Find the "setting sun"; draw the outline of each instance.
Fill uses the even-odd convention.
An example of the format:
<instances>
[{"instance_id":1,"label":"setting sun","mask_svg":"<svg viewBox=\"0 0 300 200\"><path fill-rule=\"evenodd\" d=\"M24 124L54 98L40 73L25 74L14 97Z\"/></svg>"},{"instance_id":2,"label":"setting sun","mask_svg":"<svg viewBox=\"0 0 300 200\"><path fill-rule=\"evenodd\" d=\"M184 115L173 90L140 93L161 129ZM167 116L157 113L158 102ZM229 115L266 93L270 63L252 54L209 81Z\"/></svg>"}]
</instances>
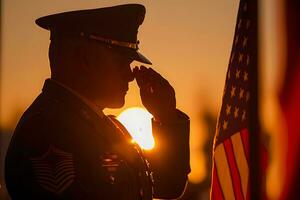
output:
<instances>
[{"instance_id":1,"label":"setting sun","mask_svg":"<svg viewBox=\"0 0 300 200\"><path fill-rule=\"evenodd\" d=\"M152 132L151 120L152 116L146 109L139 107L133 107L125 110L118 115L117 118L126 128L129 132L133 138L134 142L137 142L142 149L149 150L153 148L154 148L155 144Z\"/></svg>"}]
</instances>

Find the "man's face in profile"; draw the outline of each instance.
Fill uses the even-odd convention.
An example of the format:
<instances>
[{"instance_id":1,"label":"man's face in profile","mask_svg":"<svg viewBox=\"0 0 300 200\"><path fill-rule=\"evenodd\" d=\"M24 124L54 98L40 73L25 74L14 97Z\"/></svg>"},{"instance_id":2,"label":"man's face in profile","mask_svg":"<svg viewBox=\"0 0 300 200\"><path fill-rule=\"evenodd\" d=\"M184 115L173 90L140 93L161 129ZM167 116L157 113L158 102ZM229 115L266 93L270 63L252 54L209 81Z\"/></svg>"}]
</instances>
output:
<instances>
[{"instance_id":1,"label":"man's face in profile","mask_svg":"<svg viewBox=\"0 0 300 200\"><path fill-rule=\"evenodd\" d=\"M134 80L132 71L129 64L134 60L127 55L123 53L123 54L113 47L106 46L102 44L96 43L90 43L88 48L87 63L90 69L91 69L89 74L90 78L90 83L93 90L96 103L102 104L105 108L119 108L123 106L125 102L125 96L128 89L129 82Z\"/></svg>"}]
</instances>

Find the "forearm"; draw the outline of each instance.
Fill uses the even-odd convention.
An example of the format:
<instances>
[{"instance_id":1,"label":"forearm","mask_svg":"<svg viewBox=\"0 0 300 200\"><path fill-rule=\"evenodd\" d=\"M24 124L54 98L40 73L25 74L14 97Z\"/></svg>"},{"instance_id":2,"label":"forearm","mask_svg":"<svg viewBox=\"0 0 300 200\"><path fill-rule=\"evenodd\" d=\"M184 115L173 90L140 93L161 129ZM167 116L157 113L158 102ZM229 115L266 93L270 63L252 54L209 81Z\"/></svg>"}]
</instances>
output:
<instances>
[{"instance_id":1,"label":"forearm","mask_svg":"<svg viewBox=\"0 0 300 200\"><path fill-rule=\"evenodd\" d=\"M160 198L176 198L180 196L184 190L187 180L187 176L190 171L189 156L189 117L180 111L178 109L176 112L176 116L169 116L173 120L155 121L153 118L152 123L153 133L155 140L155 149L145 153L150 163L151 170L153 171L154 183L154 196Z\"/></svg>"}]
</instances>

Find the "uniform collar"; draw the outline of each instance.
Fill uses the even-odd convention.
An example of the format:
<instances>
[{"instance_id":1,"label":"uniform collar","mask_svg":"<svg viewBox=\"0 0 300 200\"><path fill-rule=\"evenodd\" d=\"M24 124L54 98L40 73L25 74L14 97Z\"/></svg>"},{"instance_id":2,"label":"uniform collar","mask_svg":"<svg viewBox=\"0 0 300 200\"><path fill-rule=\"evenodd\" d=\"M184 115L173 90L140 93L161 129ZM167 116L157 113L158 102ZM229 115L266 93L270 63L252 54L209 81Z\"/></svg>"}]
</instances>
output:
<instances>
[{"instance_id":1,"label":"uniform collar","mask_svg":"<svg viewBox=\"0 0 300 200\"><path fill-rule=\"evenodd\" d=\"M92 110L93 111L101 118L104 118L105 116L105 115L101 109L94 103L68 86L56 80L51 79L47 79L45 82L45 85L43 89L44 90L47 83L53 84L56 85L61 88L67 91L73 95Z\"/></svg>"}]
</instances>

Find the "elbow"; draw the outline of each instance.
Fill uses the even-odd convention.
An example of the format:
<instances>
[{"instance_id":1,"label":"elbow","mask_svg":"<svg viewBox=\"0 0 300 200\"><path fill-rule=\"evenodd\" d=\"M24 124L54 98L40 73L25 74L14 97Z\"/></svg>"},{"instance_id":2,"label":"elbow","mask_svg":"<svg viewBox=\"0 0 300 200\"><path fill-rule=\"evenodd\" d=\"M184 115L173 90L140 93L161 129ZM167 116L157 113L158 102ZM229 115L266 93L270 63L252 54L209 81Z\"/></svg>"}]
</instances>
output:
<instances>
[{"instance_id":1,"label":"elbow","mask_svg":"<svg viewBox=\"0 0 300 200\"><path fill-rule=\"evenodd\" d=\"M178 199L184 194L188 181L187 182L187 177L184 177L186 178L176 181L178 182L173 183L174 187L172 190L173 192L169 195L168 199Z\"/></svg>"},{"instance_id":2,"label":"elbow","mask_svg":"<svg viewBox=\"0 0 300 200\"><path fill-rule=\"evenodd\" d=\"M183 177L174 177L167 180L160 184L156 188L156 183L154 186L154 196L155 198L164 199L177 199L181 197L183 195L186 188L188 179L187 176L183 176Z\"/></svg>"}]
</instances>

